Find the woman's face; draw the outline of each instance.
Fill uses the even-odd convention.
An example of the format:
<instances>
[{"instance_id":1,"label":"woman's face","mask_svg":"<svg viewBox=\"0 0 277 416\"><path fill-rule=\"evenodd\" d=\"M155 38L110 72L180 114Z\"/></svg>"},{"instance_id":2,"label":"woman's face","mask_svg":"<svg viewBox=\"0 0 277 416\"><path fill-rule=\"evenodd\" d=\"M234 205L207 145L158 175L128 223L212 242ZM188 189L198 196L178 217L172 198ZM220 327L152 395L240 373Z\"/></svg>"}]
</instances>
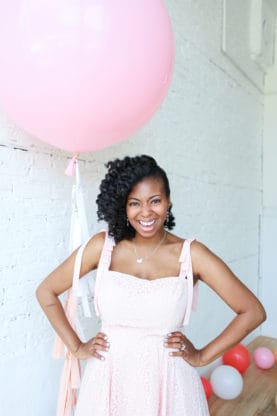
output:
<instances>
[{"instance_id":1,"label":"woman's face","mask_svg":"<svg viewBox=\"0 0 277 416\"><path fill-rule=\"evenodd\" d=\"M170 199L166 196L162 179L149 177L144 179L135 185L128 196L126 206L126 212L129 222L135 230L138 233L144 236L150 237L163 230L164 223L166 219L168 209L170 205Z\"/></svg>"}]
</instances>

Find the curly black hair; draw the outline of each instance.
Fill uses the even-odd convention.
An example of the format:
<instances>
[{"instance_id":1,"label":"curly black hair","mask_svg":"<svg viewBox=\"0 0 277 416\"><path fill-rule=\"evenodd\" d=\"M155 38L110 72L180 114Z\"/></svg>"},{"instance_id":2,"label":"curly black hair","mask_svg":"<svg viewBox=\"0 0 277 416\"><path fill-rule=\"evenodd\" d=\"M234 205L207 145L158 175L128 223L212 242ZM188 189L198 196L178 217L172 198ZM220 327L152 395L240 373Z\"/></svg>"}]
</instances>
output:
<instances>
[{"instance_id":1,"label":"curly black hair","mask_svg":"<svg viewBox=\"0 0 277 416\"><path fill-rule=\"evenodd\" d=\"M128 196L134 186L143 179L150 177L161 179L163 183L166 196L169 197L170 193L169 181L165 172L157 163L154 158L146 155L142 155L134 157L126 157L122 159L117 159L110 161L105 165L109 170L100 184L100 192L96 200L98 208L97 213L99 221L103 220L107 222L109 235L113 236L116 242L126 239L132 239L135 235L135 229L129 224L127 224L126 205ZM163 226L171 231L175 225L174 217L171 211L172 206L170 206L168 212L167 218Z\"/></svg>"}]
</instances>

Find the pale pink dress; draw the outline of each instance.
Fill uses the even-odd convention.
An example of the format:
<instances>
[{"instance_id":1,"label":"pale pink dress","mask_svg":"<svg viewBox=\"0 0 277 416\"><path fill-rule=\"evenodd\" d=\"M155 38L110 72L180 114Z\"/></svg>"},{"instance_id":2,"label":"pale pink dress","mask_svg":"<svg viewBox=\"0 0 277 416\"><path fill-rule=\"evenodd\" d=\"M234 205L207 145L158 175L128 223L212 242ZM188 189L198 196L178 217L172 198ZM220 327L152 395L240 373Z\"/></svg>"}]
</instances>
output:
<instances>
[{"instance_id":1,"label":"pale pink dress","mask_svg":"<svg viewBox=\"0 0 277 416\"><path fill-rule=\"evenodd\" d=\"M102 253L96 279L95 292L95 308L102 321L102 331L108 335L110 344L110 351L102 353L106 360L101 361L93 357L88 359L82 381L77 404L75 416L209 416L207 404L201 381L196 370L182 358L169 356L170 349L164 347L164 337L172 331L179 330L188 322L192 304L193 282L190 253L190 240L185 240L180 258L180 273L178 277L168 277L151 280L146 280L130 275L109 270L114 240L107 236Z\"/></svg>"}]
</instances>

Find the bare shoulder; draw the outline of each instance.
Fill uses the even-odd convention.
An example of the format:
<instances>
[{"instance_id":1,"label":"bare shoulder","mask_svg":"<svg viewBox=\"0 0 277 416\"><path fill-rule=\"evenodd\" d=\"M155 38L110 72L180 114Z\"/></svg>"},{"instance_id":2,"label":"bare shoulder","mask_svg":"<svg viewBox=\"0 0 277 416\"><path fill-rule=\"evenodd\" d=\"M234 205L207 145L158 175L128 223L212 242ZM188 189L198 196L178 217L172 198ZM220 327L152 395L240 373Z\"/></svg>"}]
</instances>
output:
<instances>
[{"instance_id":1,"label":"bare shoulder","mask_svg":"<svg viewBox=\"0 0 277 416\"><path fill-rule=\"evenodd\" d=\"M91 237L87 245L87 247L92 247L101 251L103 247L105 239L105 237L106 233L104 231L96 234Z\"/></svg>"},{"instance_id":2,"label":"bare shoulder","mask_svg":"<svg viewBox=\"0 0 277 416\"><path fill-rule=\"evenodd\" d=\"M207 255L214 255L204 244L196 240L192 240L191 243L191 256L195 258L195 260L200 257L200 258ZM178 251L183 246L184 242L190 240L187 238L182 238L176 235L169 233L168 234L167 242L171 247L173 250L174 248Z\"/></svg>"},{"instance_id":3,"label":"bare shoulder","mask_svg":"<svg viewBox=\"0 0 277 416\"><path fill-rule=\"evenodd\" d=\"M216 270L228 269L228 267L220 257L219 257L213 252L204 244L196 240L191 243L191 256L194 274L199 277L203 277L203 274L206 274L207 271L213 272Z\"/></svg>"},{"instance_id":4,"label":"bare shoulder","mask_svg":"<svg viewBox=\"0 0 277 416\"><path fill-rule=\"evenodd\" d=\"M210 249L205 245L197 240L193 240L191 244L191 256L196 259L197 258L200 256L214 255Z\"/></svg>"},{"instance_id":5,"label":"bare shoulder","mask_svg":"<svg viewBox=\"0 0 277 416\"><path fill-rule=\"evenodd\" d=\"M223 261L215 254L215 253L204 244L203 243L196 240L193 240L191 244L191 255L194 260L202 260L206 258Z\"/></svg>"},{"instance_id":6,"label":"bare shoulder","mask_svg":"<svg viewBox=\"0 0 277 416\"><path fill-rule=\"evenodd\" d=\"M71 287L72 283L72 279L74 268L76 256L78 249L77 249L54 270L49 274L39 286L38 290L44 290L44 288L47 288L57 295L59 295ZM98 233L92 237L87 244L84 251L81 264L80 277L81 277L97 267L101 253L104 243L105 237L105 233Z\"/></svg>"},{"instance_id":7,"label":"bare shoulder","mask_svg":"<svg viewBox=\"0 0 277 416\"><path fill-rule=\"evenodd\" d=\"M175 255L179 255L185 240L171 233L167 233L167 236L166 243L170 249L171 252L177 254Z\"/></svg>"},{"instance_id":8,"label":"bare shoulder","mask_svg":"<svg viewBox=\"0 0 277 416\"><path fill-rule=\"evenodd\" d=\"M89 259L94 263L89 266L93 268L97 267L105 241L105 232L99 232L91 237L91 238L87 244L87 245L84 252L84 263L86 263L86 259Z\"/></svg>"}]
</instances>

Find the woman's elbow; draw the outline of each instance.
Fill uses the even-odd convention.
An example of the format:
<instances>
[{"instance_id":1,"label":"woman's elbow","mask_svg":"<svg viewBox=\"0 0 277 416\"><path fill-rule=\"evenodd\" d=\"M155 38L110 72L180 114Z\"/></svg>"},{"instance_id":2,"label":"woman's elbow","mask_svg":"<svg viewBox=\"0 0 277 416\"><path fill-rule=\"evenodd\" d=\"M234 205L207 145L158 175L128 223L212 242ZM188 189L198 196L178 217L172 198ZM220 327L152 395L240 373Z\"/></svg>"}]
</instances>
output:
<instances>
[{"instance_id":1,"label":"woman's elbow","mask_svg":"<svg viewBox=\"0 0 277 416\"><path fill-rule=\"evenodd\" d=\"M43 282L39 284L39 285L36 289L35 294L38 301L41 306L43 306L47 300L48 300L50 296L51 298L51 294L49 288L48 289L44 282Z\"/></svg>"},{"instance_id":2,"label":"woman's elbow","mask_svg":"<svg viewBox=\"0 0 277 416\"><path fill-rule=\"evenodd\" d=\"M267 318L267 315L265 310L263 306L261 304L259 312L260 323L259 324L263 323Z\"/></svg>"},{"instance_id":3,"label":"woman's elbow","mask_svg":"<svg viewBox=\"0 0 277 416\"><path fill-rule=\"evenodd\" d=\"M41 303L42 299L45 291L44 290L42 284L40 284L36 289L35 294L36 298L41 305Z\"/></svg>"},{"instance_id":4,"label":"woman's elbow","mask_svg":"<svg viewBox=\"0 0 277 416\"><path fill-rule=\"evenodd\" d=\"M259 301L258 303L255 307L255 308L252 313L253 316L255 321L256 327L260 325L265 321L267 316L266 317L266 312L263 306Z\"/></svg>"}]
</instances>

